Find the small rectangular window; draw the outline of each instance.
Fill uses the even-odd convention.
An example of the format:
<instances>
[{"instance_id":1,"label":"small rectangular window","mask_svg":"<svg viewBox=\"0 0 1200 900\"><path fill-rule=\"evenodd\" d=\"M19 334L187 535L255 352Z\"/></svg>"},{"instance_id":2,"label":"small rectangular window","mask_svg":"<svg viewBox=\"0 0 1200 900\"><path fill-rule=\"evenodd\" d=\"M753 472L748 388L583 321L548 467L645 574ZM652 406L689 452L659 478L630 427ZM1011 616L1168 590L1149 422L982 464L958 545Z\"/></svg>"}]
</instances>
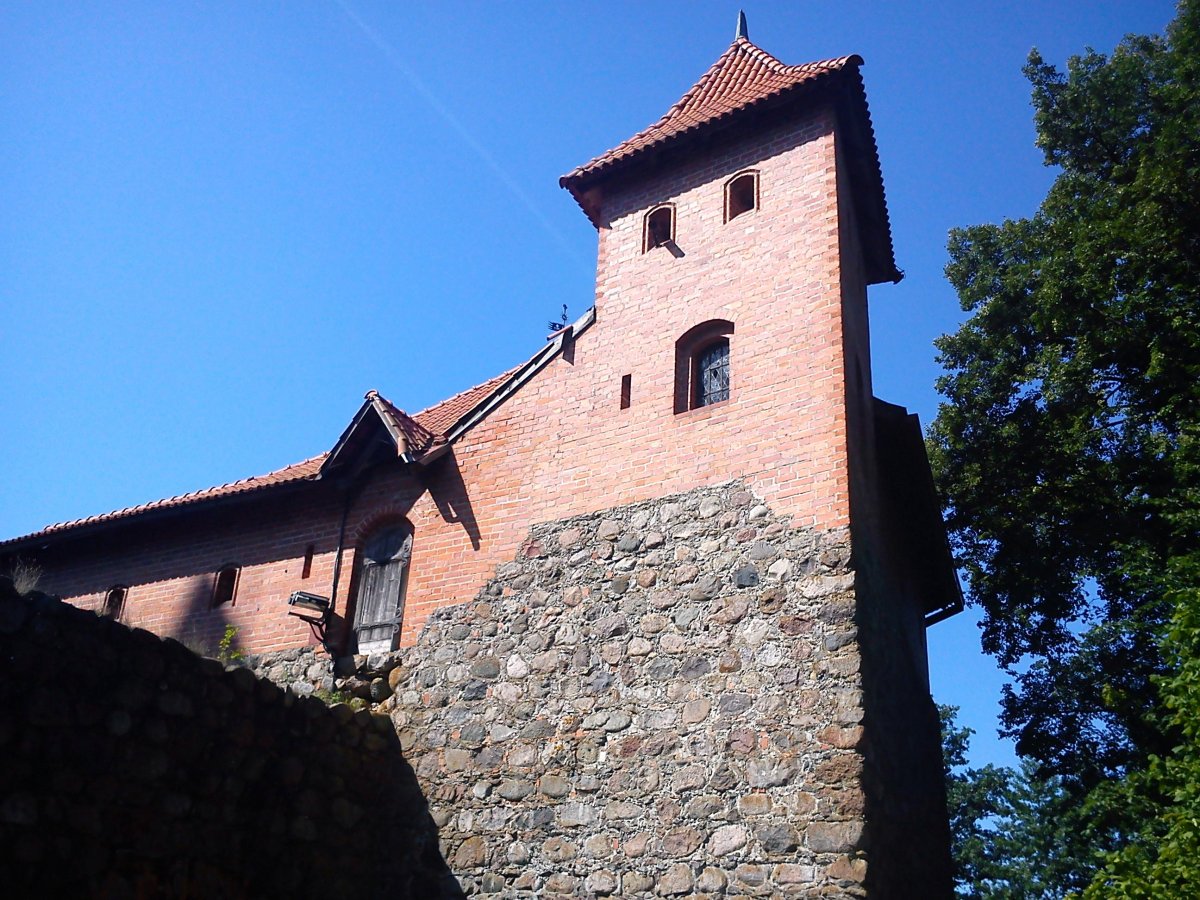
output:
<instances>
[{"instance_id":1,"label":"small rectangular window","mask_svg":"<svg viewBox=\"0 0 1200 900\"><path fill-rule=\"evenodd\" d=\"M214 609L227 604L234 605L237 585L240 568L235 565L224 566L217 574L214 585L211 607Z\"/></svg>"},{"instance_id":2,"label":"small rectangular window","mask_svg":"<svg viewBox=\"0 0 1200 900\"><path fill-rule=\"evenodd\" d=\"M629 408L631 404L631 374L622 375L620 398L620 408L625 409Z\"/></svg>"},{"instance_id":3,"label":"small rectangular window","mask_svg":"<svg viewBox=\"0 0 1200 900\"><path fill-rule=\"evenodd\" d=\"M647 252L659 246L673 246L675 235L675 220L673 207L666 205L655 208L646 214L644 225L644 233L643 252Z\"/></svg>"},{"instance_id":4,"label":"small rectangular window","mask_svg":"<svg viewBox=\"0 0 1200 900\"><path fill-rule=\"evenodd\" d=\"M758 178L756 172L746 172L735 177L726 184L726 223L741 215L757 208L758 204Z\"/></svg>"},{"instance_id":5,"label":"small rectangular window","mask_svg":"<svg viewBox=\"0 0 1200 900\"><path fill-rule=\"evenodd\" d=\"M102 612L103 616L119 621L122 615L127 595L127 588L121 585L117 585L110 589L106 595Z\"/></svg>"},{"instance_id":6,"label":"small rectangular window","mask_svg":"<svg viewBox=\"0 0 1200 900\"><path fill-rule=\"evenodd\" d=\"M315 549L315 544L310 544L306 547L304 556L301 577L303 579L307 579L311 576L311 572Z\"/></svg>"}]
</instances>

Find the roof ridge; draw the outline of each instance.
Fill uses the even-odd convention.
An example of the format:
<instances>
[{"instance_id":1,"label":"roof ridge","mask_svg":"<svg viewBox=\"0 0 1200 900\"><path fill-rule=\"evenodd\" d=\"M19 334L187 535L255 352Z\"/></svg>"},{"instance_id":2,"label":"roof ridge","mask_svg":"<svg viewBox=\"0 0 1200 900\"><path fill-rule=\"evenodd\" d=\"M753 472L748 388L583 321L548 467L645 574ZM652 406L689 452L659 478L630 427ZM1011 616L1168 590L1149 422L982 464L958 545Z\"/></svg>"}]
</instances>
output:
<instances>
[{"instance_id":1,"label":"roof ridge","mask_svg":"<svg viewBox=\"0 0 1200 900\"><path fill-rule=\"evenodd\" d=\"M682 112L689 104L693 98L701 93L711 79L724 69L725 59L735 53L740 43L749 43L748 39L738 37L734 41L700 77L694 85L674 104L667 111L662 117L639 133L643 133L658 125L666 123L678 112Z\"/></svg>"}]
</instances>

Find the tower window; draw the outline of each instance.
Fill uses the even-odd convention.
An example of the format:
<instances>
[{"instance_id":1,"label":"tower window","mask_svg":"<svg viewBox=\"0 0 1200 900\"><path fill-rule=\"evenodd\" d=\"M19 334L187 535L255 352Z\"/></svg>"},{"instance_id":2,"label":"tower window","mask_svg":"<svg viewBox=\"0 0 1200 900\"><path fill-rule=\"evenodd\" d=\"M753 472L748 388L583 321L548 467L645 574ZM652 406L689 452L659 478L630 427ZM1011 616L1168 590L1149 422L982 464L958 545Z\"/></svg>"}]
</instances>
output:
<instances>
[{"instance_id":1,"label":"tower window","mask_svg":"<svg viewBox=\"0 0 1200 900\"><path fill-rule=\"evenodd\" d=\"M729 400L729 342L727 338L720 338L707 345L695 358L694 386L695 394L693 407L706 406Z\"/></svg>"},{"instance_id":2,"label":"tower window","mask_svg":"<svg viewBox=\"0 0 1200 900\"><path fill-rule=\"evenodd\" d=\"M673 243L675 238L675 223L674 208L669 205L663 205L652 210L646 215L644 229L644 252Z\"/></svg>"},{"instance_id":3,"label":"tower window","mask_svg":"<svg viewBox=\"0 0 1200 900\"><path fill-rule=\"evenodd\" d=\"M725 221L728 222L738 216L756 209L758 205L758 172L746 172L736 176L726 183L725 194Z\"/></svg>"},{"instance_id":4,"label":"tower window","mask_svg":"<svg viewBox=\"0 0 1200 900\"><path fill-rule=\"evenodd\" d=\"M215 580L211 604L210 608L214 609L227 604L234 605L240 570L238 565L227 565L218 571Z\"/></svg>"},{"instance_id":5,"label":"tower window","mask_svg":"<svg viewBox=\"0 0 1200 900\"><path fill-rule=\"evenodd\" d=\"M620 391L620 409L626 409L630 407L631 403L631 374L622 375Z\"/></svg>"},{"instance_id":6,"label":"tower window","mask_svg":"<svg viewBox=\"0 0 1200 900\"><path fill-rule=\"evenodd\" d=\"M127 594L127 588L122 585L118 585L111 588L106 594L103 607L101 613L102 616L120 621Z\"/></svg>"},{"instance_id":7,"label":"tower window","mask_svg":"<svg viewBox=\"0 0 1200 900\"><path fill-rule=\"evenodd\" d=\"M730 337L734 332L734 323L724 320L711 320L693 327L676 341L675 398L674 411L678 413L727 401L731 395L731 348Z\"/></svg>"}]
</instances>

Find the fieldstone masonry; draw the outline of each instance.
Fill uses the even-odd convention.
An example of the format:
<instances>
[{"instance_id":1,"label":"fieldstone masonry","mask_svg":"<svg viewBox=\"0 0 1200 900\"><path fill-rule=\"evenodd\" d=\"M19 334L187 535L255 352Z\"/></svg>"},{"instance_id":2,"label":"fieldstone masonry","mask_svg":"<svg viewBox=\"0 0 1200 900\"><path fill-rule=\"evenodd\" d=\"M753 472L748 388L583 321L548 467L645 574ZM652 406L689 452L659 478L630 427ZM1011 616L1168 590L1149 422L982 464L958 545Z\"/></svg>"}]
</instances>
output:
<instances>
[{"instance_id":1,"label":"fieldstone masonry","mask_svg":"<svg viewBox=\"0 0 1200 900\"><path fill-rule=\"evenodd\" d=\"M356 673L322 685L351 691L389 713L438 827L442 853L465 892L510 897L599 896L864 896L865 867L861 745L863 711L848 531L817 532L789 526L736 482L535 527L516 560L503 566L474 602L434 613L415 648L359 661ZM331 676L309 655L294 652L258 661L259 669L303 692Z\"/></svg>"}]
</instances>

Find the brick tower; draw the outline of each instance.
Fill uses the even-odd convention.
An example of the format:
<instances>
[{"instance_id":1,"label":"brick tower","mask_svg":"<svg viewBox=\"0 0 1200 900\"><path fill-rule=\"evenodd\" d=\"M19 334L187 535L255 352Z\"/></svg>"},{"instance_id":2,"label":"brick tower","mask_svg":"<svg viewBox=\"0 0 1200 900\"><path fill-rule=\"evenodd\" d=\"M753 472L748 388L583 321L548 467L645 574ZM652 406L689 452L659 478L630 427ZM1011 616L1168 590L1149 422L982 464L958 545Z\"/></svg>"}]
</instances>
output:
<instances>
[{"instance_id":1,"label":"brick tower","mask_svg":"<svg viewBox=\"0 0 1200 900\"><path fill-rule=\"evenodd\" d=\"M951 893L937 714L929 695L924 627L962 608L915 416L872 397L867 287L902 278L894 260L881 172L857 55L789 67L747 40L743 18L735 42L657 123L560 179L599 230L596 311L598 323L621 323L594 334L588 356L629 405L620 429L655 448L653 476L667 492L727 478L739 479L793 524L826 536L847 533L854 584L851 618L859 657L862 719L854 747L860 752L870 896L935 897Z\"/></svg>"}]
</instances>

